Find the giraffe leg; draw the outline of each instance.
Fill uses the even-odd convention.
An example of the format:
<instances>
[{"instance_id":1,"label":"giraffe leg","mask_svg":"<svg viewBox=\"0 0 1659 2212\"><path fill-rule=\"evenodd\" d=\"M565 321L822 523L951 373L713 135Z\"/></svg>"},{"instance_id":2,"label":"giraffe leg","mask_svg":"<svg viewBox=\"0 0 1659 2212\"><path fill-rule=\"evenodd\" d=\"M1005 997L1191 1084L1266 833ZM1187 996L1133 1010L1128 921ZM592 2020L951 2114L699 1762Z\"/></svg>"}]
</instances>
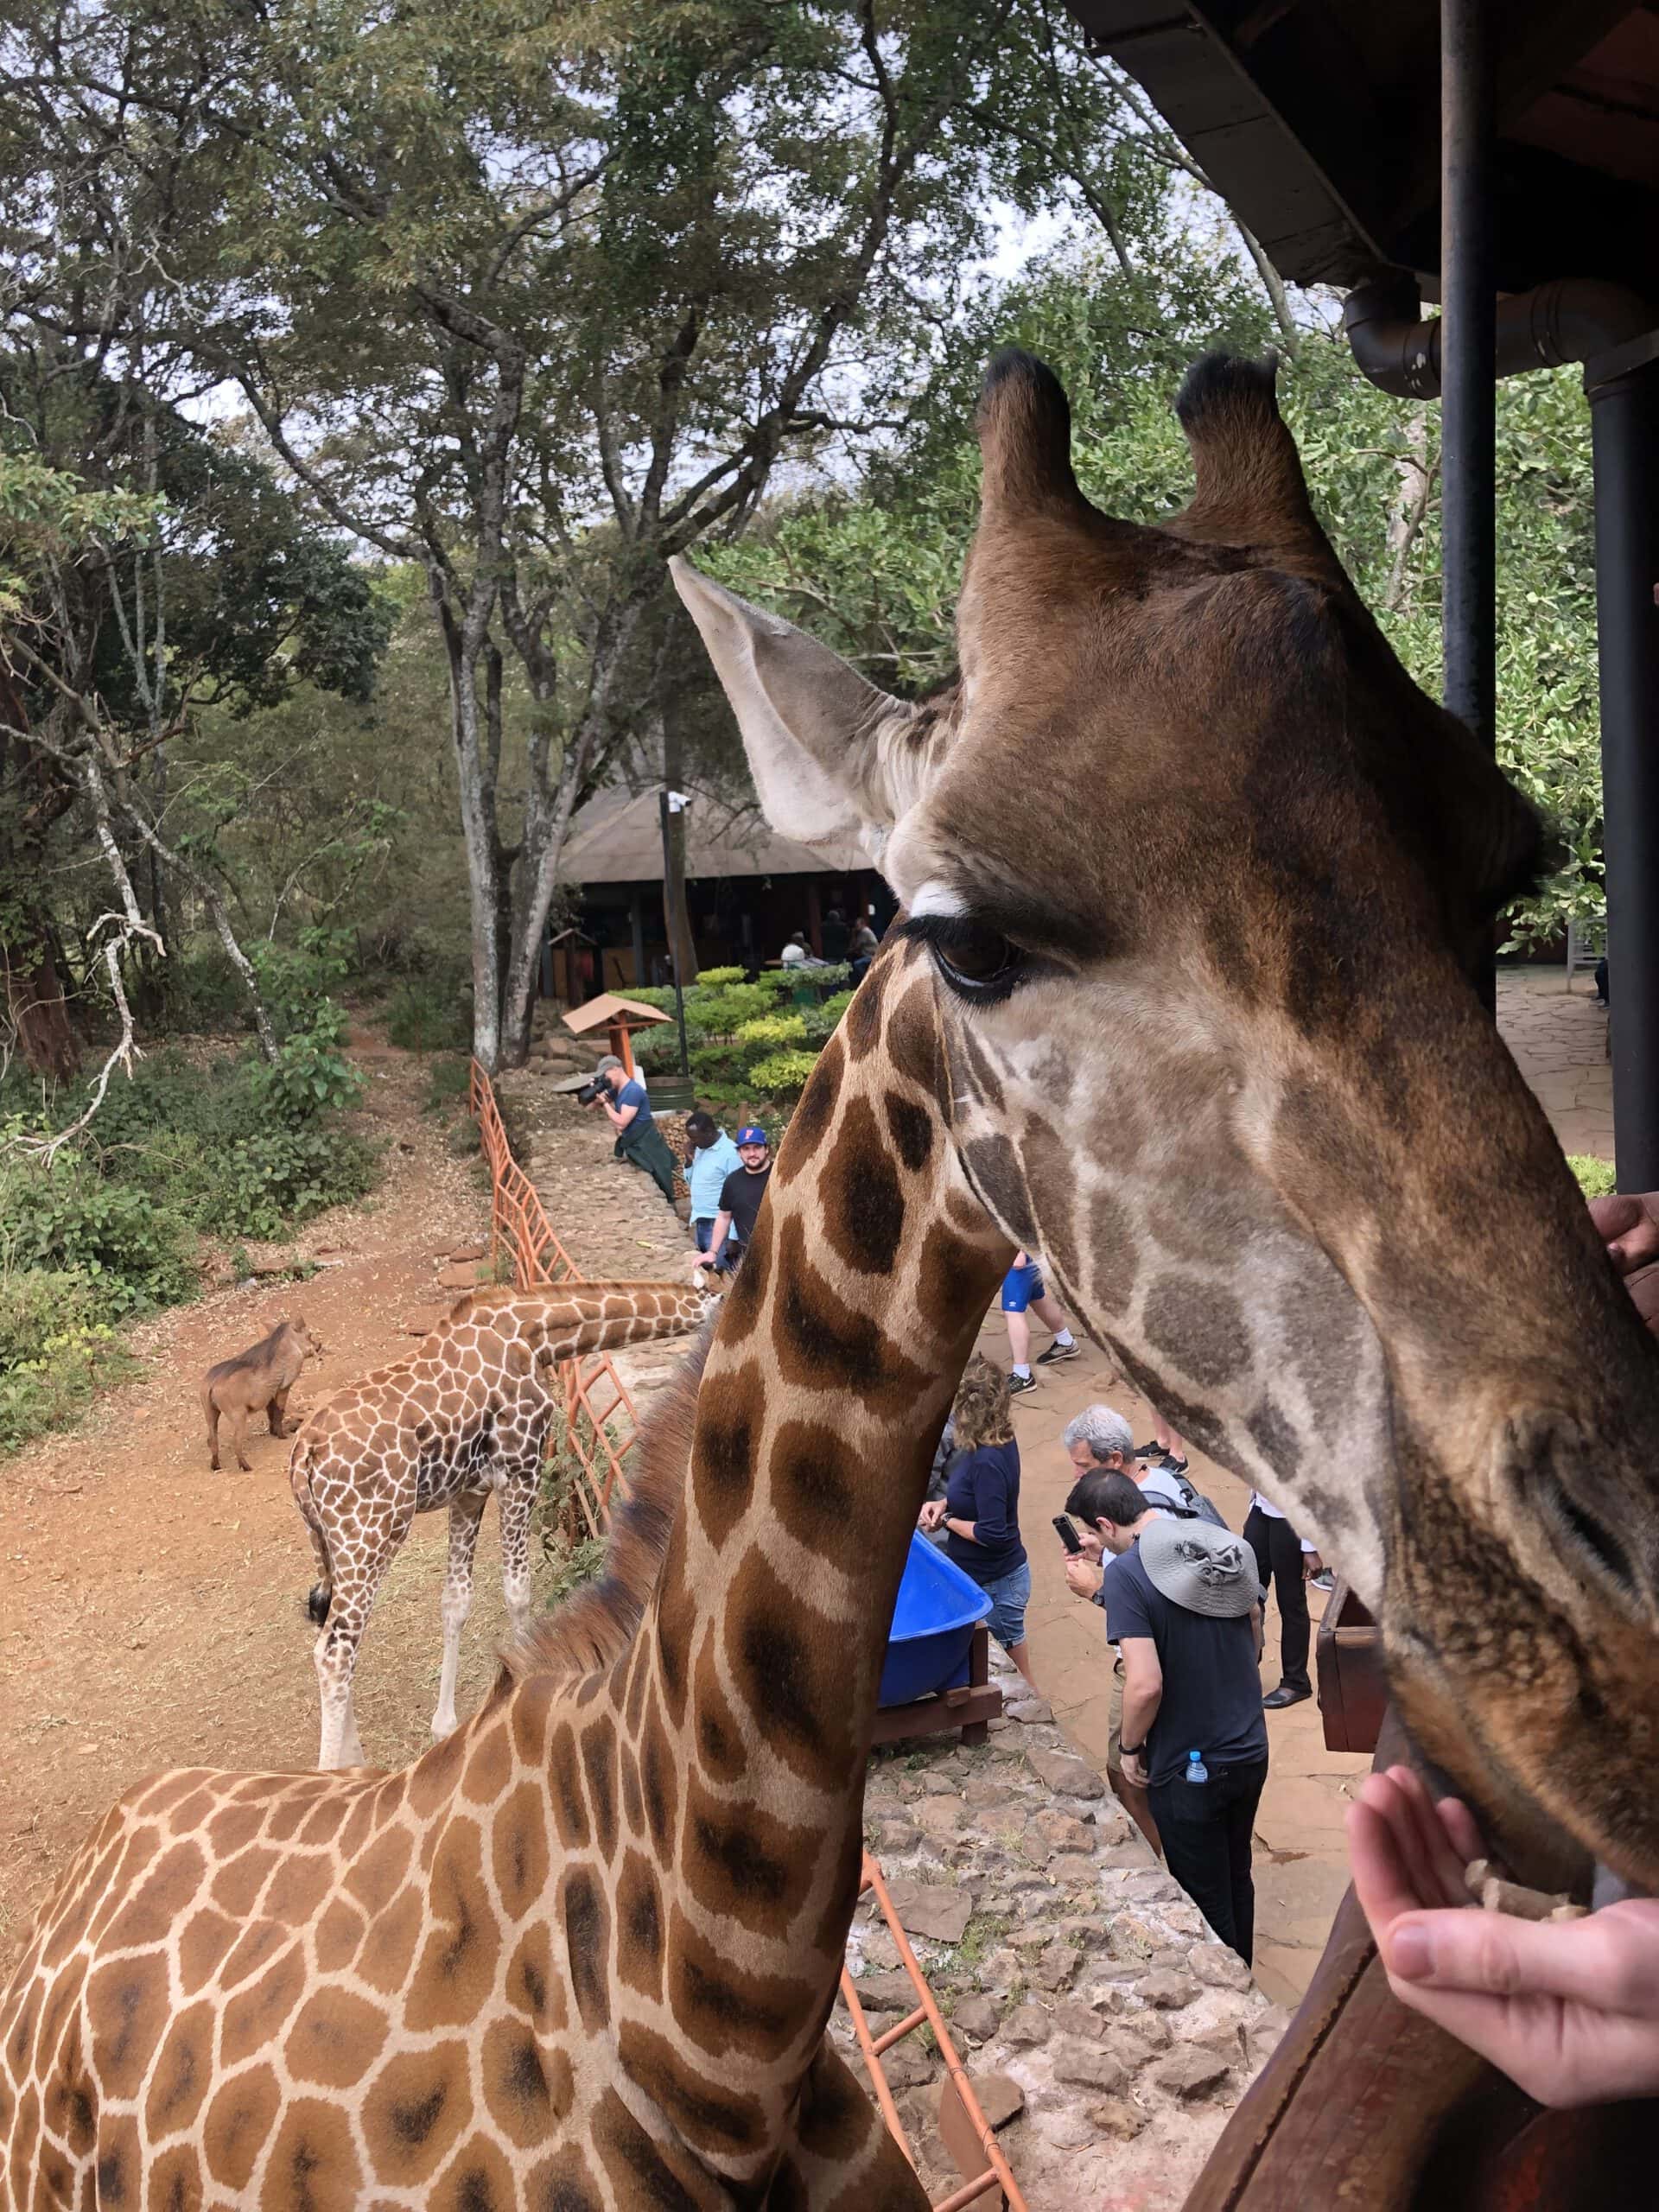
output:
<instances>
[{"instance_id":1,"label":"giraffe leg","mask_svg":"<svg viewBox=\"0 0 1659 2212\"><path fill-rule=\"evenodd\" d=\"M325 1770L365 1764L354 1712L353 1680L359 1651L379 1584L407 1529L389 1535L378 1548L368 1555L350 1558L337 1573L329 1618L317 1638L314 1656L319 1682L321 1709L319 1768Z\"/></svg>"},{"instance_id":2,"label":"giraffe leg","mask_svg":"<svg viewBox=\"0 0 1659 2212\"><path fill-rule=\"evenodd\" d=\"M443 1649L438 1703L430 1723L435 1738L446 1738L458 1725L454 1701L461 1632L472 1607L474 1587L474 1555L486 1496L481 1493L456 1498L449 1507L449 1557L442 1601Z\"/></svg>"},{"instance_id":3,"label":"giraffe leg","mask_svg":"<svg viewBox=\"0 0 1659 2212\"><path fill-rule=\"evenodd\" d=\"M538 1480L538 1469L533 1469L528 1478L511 1478L500 1494L500 1527L503 1589L512 1637L516 1641L524 1637L530 1624L531 1588L529 1554L530 1526Z\"/></svg>"}]
</instances>

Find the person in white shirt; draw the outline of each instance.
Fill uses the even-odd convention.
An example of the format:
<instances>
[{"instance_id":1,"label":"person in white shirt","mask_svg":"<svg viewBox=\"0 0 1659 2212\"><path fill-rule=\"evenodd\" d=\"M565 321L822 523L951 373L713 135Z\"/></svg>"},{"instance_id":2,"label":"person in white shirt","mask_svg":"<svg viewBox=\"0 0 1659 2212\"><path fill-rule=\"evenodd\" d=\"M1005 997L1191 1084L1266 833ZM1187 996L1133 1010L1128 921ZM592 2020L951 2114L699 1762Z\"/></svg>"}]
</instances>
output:
<instances>
[{"instance_id":1,"label":"person in white shirt","mask_svg":"<svg viewBox=\"0 0 1659 2212\"><path fill-rule=\"evenodd\" d=\"M1253 1490L1243 1534L1255 1554L1259 1580L1265 1593L1271 1580L1281 1612L1281 1683L1262 1700L1266 1709L1279 1710L1306 1700L1313 1694L1307 1666L1311 1628L1305 1586L1308 1579L1323 1570L1323 1560L1314 1546L1300 1538L1282 1513L1259 1491Z\"/></svg>"}]
</instances>

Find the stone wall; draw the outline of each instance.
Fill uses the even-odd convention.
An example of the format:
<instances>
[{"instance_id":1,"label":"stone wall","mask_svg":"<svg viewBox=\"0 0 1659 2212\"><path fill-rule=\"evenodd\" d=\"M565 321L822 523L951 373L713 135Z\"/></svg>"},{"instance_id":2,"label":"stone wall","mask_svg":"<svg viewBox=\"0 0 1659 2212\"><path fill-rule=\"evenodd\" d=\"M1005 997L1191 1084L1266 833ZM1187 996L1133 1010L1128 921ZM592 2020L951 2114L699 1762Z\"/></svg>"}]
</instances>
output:
<instances>
[{"instance_id":1,"label":"stone wall","mask_svg":"<svg viewBox=\"0 0 1659 2212\"><path fill-rule=\"evenodd\" d=\"M991 2117L1007 2116L1001 2139L1033 2212L1098 2212L1102 2202L1177 2212L1235 2103L1287 2024L1153 1855L1096 1775L1049 1721L1005 1719L980 1749L937 1742L876 1753L867 1793L866 1841L880 1863L899 1915ZM884 2055L884 2066L933 2196L957 2179L934 2126L941 2068L931 2040L913 2034ZM911 1987L885 1924L867 1898L849 1940L849 1963L876 2035L912 2008ZM838 2004L831 2028L862 2074L848 2013Z\"/></svg>"}]
</instances>

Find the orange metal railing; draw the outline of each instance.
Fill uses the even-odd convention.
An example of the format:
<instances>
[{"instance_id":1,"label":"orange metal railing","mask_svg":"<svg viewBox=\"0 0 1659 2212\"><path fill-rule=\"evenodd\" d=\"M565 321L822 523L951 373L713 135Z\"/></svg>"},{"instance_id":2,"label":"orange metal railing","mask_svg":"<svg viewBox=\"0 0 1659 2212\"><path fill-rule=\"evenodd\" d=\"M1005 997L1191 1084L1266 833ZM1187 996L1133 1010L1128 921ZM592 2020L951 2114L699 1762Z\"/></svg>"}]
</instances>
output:
<instances>
[{"instance_id":1,"label":"orange metal railing","mask_svg":"<svg viewBox=\"0 0 1659 2212\"><path fill-rule=\"evenodd\" d=\"M563 1364L567 1443L577 1466L573 1487L576 1522L571 1533L600 1536L608 1525L611 1498L627 1486L626 1459L637 1432L637 1416L631 1399L608 1355L598 1354ZM513 1156L489 1076L474 1059L470 1070L469 1109L479 1128L481 1150L490 1169L492 1189L491 1256L493 1262L504 1248L512 1260L514 1282L520 1287L584 1280L548 1219L537 1188Z\"/></svg>"},{"instance_id":2,"label":"orange metal railing","mask_svg":"<svg viewBox=\"0 0 1659 2212\"><path fill-rule=\"evenodd\" d=\"M841 1989L884 2121L913 2167L915 2162L880 2060L884 2050L925 2024L931 2031L945 2067L939 2128L951 2153L963 2167L973 2161L960 2155L968 2144L976 2144L986 2162L981 2173L935 2202L931 2212L963 2212L970 2204L989 2206L996 2191L1009 2212L1028 2212L1024 2199L969 2082L943 2016L897 1916L878 1863L865 1853L860 1892L872 1891L917 1994L918 2005L893 2027L873 2037L853 1980L843 1971ZM489 1077L474 1059L471 1066L469 1103L492 1178L492 1259L506 1249L519 1287L583 1279L550 1224L536 1187L513 1157ZM638 1427L632 1400L607 1355L565 1363L567 1433L580 1469L575 1491L588 1532L597 1537L608 1526L611 1498L626 1485L626 1461Z\"/></svg>"}]
</instances>

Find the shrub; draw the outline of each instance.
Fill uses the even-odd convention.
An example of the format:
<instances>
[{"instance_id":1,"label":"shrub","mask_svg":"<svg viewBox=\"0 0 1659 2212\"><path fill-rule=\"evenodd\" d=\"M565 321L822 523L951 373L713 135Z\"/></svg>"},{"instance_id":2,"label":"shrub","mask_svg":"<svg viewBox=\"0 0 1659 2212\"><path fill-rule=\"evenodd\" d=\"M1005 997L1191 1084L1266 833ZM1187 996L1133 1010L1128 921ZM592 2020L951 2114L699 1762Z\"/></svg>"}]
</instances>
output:
<instances>
[{"instance_id":1,"label":"shrub","mask_svg":"<svg viewBox=\"0 0 1659 2212\"><path fill-rule=\"evenodd\" d=\"M255 1063L254 1083L257 1093L272 1113L295 1127L321 1115L338 1111L353 1103L364 1087L364 1078L346 1057L343 1043L347 1017L331 1000L325 999L310 1009L309 1020L302 1026L296 1026L279 1045L277 1061Z\"/></svg>"},{"instance_id":2,"label":"shrub","mask_svg":"<svg viewBox=\"0 0 1659 2212\"><path fill-rule=\"evenodd\" d=\"M774 1013L774 991L766 983L739 983L704 994L699 991L695 1012L698 1024L708 1034L733 1035L746 1023ZM694 1010L688 1005L688 1020Z\"/></svg>"},{"instance_id":3,"label":"shrub","mask_svg":"<svg viewBox=\"0 0 1659 2212\"><path fill-rule=\"evenodd\" d=\"M436 1051L458 1052L467 1050L472 1038L469 1008L454 980L426 976L404 980L393 989L387 1001L385 1019L388 1040L399 1048L422 1053Z\"/></svg>"},{"instance_id":4,"label":"shrub","mask_svg":"<svg viewBox=\"0 0 1659 2212\"><path fill-rule=\"evenodd\" d=\"M850 988L836 993L820 1007L820 1017L829 1023L831 1032L841 1022L855 993Z\"/></svg>"},{"instance_id":5,"label":"shrub","mask_svg":"<svg viewBox=\"0 0 1659 2212\"><path fill-rule=\"evenodd\" d=\"M736 1033L738 1041L744 1046L778 1047L795 1043L807 1036L807 1017L798 1012L772 1014L744 1023Z\"/></svg>"},{"instance_id":6,"label":"shrub","mask_svg":"<svg viewBox=\"0 0 1659 2212\"><path fill-rule=\"evenodd\" d=\"M814 1052L799 1050L786 1050L752 1063L747 1071L747 1079L758 1090L769 1094L796 1092L803 1087L811 1074L818 1056Z\"/></svg>"},{"instance_id":7,"label":"shrub","mask_svg":"<svg viewBox=\"0 0 1659 2212\"><path fill-rule=\"evenodd\" d=\"M1592 1198L1614 1194L1617 1186L1614 1164L1592 1155L1567 1155L1567 1163L1577 1179L1585 1197Z\"/></svg>"},{"instance_id":8,"label":"shrub","mask_svg":"<svg viewBox=\"0 0 1659 2212\"><path fill-rule=\"evenodd\" d=\"M747 971L741 966L728 965L704 969L701 971L696 988L716 989L743 982ZM666 995L671 1003L671 989Z\"/></svg>"},{"instance_id":9,"label":"shrub","mask_svg":"<svg viewBox=\"0 0 1659 2212\"><path fill-rule=\"evenodd\" d=\"M189 1224L178 1212L157 1202L145 1191L101 1179L74 1154L65 1152L48 1168L23 1167L0 1175L0 1220L6 1224L0 1255L8 1270L42 1270L49 1274L75 1273L94 1286L100 1319L110 1319L188 1297L197 1281Z\"/></svg>"}]
</instances>

